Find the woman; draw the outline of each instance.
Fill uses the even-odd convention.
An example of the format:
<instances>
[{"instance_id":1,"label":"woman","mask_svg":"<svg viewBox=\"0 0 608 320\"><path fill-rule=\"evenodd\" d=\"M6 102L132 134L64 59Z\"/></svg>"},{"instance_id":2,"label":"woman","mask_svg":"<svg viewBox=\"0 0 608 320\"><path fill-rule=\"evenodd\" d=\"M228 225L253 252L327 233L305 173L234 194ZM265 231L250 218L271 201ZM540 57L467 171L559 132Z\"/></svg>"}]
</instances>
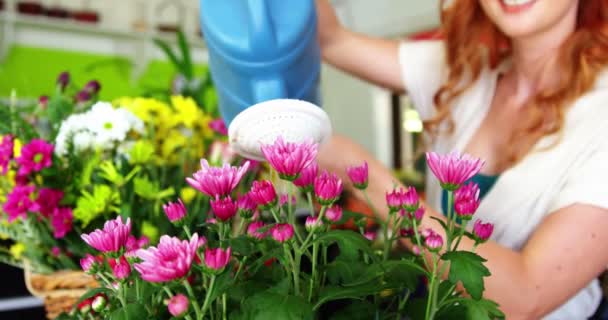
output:
<instances>
[{"instance_id":1,"label":"woman","mask_svg":"<svg viewBox=\"0 0 608 320\"><path fill-rule=\"evenodd\" d=\"M487 265L493 275L486 279L485 297L499 302L508 319L585 319L594 313L601 299L601 291L596 279L608 264L608 189L608 118L608 73L604 72L608 61L608 0L454 0L443 5L441 41L403 42L369 38L346 30L341 26L327 1L321 0L317 2L321 48L325 61L356 76L395 90L407 91L425 122L431 137L429 148L439 153L458 150L486 160L481 175L493 183L474 217L496 224L492 240L477 248L477 252L488 260ZM384 192L392 188L394 180L389 171L360 147L343 138L336 137L320 154L320 165L337 172L364 159L370 163L372 200L378 208L385 208ZM441 192L436 181L430 176L427 193L427 213L422 224L441 232L441 226L430 217L441 217ZM470 249L473 244L466 241L463 248Z\"/></svg>"}]
</instances>

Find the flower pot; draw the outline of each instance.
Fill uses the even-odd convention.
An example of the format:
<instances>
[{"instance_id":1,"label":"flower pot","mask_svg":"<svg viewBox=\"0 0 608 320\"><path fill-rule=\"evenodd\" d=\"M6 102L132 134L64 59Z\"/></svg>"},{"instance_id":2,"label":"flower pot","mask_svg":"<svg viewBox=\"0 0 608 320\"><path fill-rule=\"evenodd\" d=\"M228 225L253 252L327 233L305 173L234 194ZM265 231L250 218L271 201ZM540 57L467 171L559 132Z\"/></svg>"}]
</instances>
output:
<instances>
[{"instance_id":1,"label":"flower pot","mask_svg":"<svg viewBox=\"0 0 608 320\"><path fill-rule=\"evenodd\" d=\"M60 271L50 274L40 274L32 272L27 264L24 271L26 287L32 295L44 300L44 305L47 317L47 319L54 319L63 312L69 312L80 297L90 289L99 286L94 278L81 271L74 271L70 270Z\"/></svg>"}]
</instances>

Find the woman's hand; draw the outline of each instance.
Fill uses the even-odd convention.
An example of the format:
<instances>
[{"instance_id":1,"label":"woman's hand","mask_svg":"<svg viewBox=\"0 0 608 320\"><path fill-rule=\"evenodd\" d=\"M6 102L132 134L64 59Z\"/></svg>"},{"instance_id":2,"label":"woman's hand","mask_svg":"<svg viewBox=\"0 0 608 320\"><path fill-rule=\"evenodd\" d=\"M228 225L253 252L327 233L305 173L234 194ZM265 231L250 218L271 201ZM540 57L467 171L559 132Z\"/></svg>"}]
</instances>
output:
<instances>
[{"instance_id":1,"label":"woman's hand","mask_svg":"<svg viewBox=\"0 0 608 320\"><path fill-rule=\"evenodd\" d=\"M328 0L316 0L316 5L318 20L318 32L322 56L325 61L341 70L380 86L399 92L404 91L398 57L399 41L369 37L349 31L341 25L332 6Z\"/></svg>"}]
</instances>

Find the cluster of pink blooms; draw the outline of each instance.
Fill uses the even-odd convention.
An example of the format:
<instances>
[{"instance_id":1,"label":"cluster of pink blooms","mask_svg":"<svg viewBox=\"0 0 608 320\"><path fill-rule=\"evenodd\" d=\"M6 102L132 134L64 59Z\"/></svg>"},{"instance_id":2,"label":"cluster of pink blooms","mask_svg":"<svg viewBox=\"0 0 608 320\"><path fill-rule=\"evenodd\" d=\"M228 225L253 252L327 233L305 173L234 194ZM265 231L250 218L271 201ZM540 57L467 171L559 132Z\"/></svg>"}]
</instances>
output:
<instances>
[{"instance_id":1,"label":"cluster of pink blooms","mask_svg":"<svg viewBox=\"0 0 608 320\"><path fill-rule=\"evenodd\" d=\"M397 211L401 209L405 209L407 211L413 211L417 210L419 203L419 197L415 188L413 187L407 187L406 189L400 188L386 194L386 201L389 208L393 211Z\"/></svg>"},{"instance_id":2,"label":"cluster of pink blooms","mask_svg":"<svg viewBox=\"0 0 608 320\"><path fill-rule=\"evenodd\" d=\"M480 204L479 189L477 184L470 182L466 185L465 182L477 174L480 170L484 163L483 161L465 154L462 155L456 152L445 155L440 155L429 151L426 156L428 166L437 178L444 189L450 192L454 192L454 208L456 213L462 220L467 221L472 219ZM487 241L490 237L494 228L491 223L486 223L479 220L474 222L473 233L478 243Z\"/></svg>"},{"instance_id":3,"label":"cluster of pink blooms","mask_svg":"<svg viewBox=\"0 0 608 320\"><path fill-rule=\"evenodd\" d=\"M0 143L0 173L6 174L13 160L17 170L16 185L7 196L6 200L2 207L2 211L7 213L9 223L19 218L26 219L28 213L39 214L39 219L46 219L51 227L54 237L58 239L65 237L68 232L72 230L73 213L71 208L59 206L65 194L60 190L45 188L38 189L31 182L31 175L51 166L52 162L53 145L41 139L33 139L21 148L21 153L18 157L14 157L14 138L7 134Z\"/></svg>"}]
</instances>

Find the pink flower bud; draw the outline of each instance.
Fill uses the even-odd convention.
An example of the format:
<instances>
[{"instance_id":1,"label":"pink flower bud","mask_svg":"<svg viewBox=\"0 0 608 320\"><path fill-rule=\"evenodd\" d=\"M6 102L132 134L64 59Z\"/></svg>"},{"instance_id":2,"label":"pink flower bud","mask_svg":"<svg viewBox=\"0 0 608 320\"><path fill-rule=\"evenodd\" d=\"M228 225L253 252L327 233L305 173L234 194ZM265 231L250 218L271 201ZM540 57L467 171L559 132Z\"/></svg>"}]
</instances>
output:
<instances>
[{"instance_id":1,"label":"pink flower bud","mask_svg":"<svg viewBox=\"0 0 608 320\"><path fill-rule=\"evenodd\" d=\"M308 232L312 232L316 230L321 226L323 225L323 222L316 217L308 216L306 219L305 223L305 227Z\"/></svg>"},{"instance_id":2,"label":"pink flower bud","mask_svg":"<svg viewBox=\"0 0 608 320\"><path fill-rule=\"evenodd\" d=\"M420 247L419 247L416 245L415 244L412 248L412 252L416 255L419 256L421 253Z\"/></svg>"},{"instance_id":3,"label":"pink flower bud","mask_svg":"<svg viewBox=\"0 0 608 320\"><path fill-rule=\"evenodd\" d=\"M425 245L429 250L434 251L438 251L442 248L443 244L443 238L438 234L434 233L425 238Z\"/></svg>"},{"instance_id":4,"label":"pink flower bud","mask_svg":"<svg viewBox=\"0 0 608 320\"><path fill-rule=\"evenodd\" d=\"M244 194L244 195L238 197L237 203L238 211L241 217L245 219L250 219L253 215L258 206L257 204L252 197L248 194Z\"/></svg>"},{"instance_id":5,"label":"pink flower bud","mask_svg":"<svg viewBox=\"0 0 608 320\"><path fill-rule=\"evenodd\" d=\"M371 241L374 241L376 239L377 233L373 231L365 231L363 235L365 238Z\"/></svg>"},{"instance_id":6,"label":"pink flower bud","mask_svg":"<svg viewBox=\"0 0 608 320\"><path fill-rule=\"evenodd\" d=\"M314 189L314 182L318 174L318 165L316 162L312 162L309 166L305 167L301 172L299 177L293 181L294 185L300 188L304 193L312 192Z\"/></svg>"},{"instance_id":7,"label":"pink flower bud","mask_svg":"<svg viewBox=\"0 0 608 320\"><path fill-rule=\"evenodd\" d=\"M355 187L362 190L367 188L368 182L368 163L364 161L363 165L359 166L347 167L347 174Z\"/></svg>"},{"instance_id":8,"label":"pink flower bud","mask_svg":"<svg viewBox=\"0 0 608 320\"><path fill-rule=\"evenodd\" d=\"M207 248L204 255L204 262L206 267L217 271L223 269L229 262L231 254L231 248L228 248L225 250L221 248L217 248L213 249Z\"/></svg>"},{"instance_id":9,"label":"pink flower bud","mask_svg":"<svg viewBox=\"0 0 608 320\"><path fill-rule=\"evenodd\" d=\"M172 203L173 202L166 203L168 204L163 205L163 209L167 217L172 223L176 223L180 221L187 215L187 211L181 199L178 199L178 202Z\"/></svg>"},{"instance_id":10,"label":"pink flower bud","mask_svg":"<svg viewBox=\"0 0 608 320\"><path fill-rule=\"evenodd\" d=\"M294 230L292 225L285 223L281 223L283 224L277 224L270 230L272 238L277 241L281 243L282 243L289 240L293 237L294 233Z\"/></svg>"},{"instance_id":11,"label":"pink flower bud","mask_svg":"<svg viewBox=\"0 0 608 320\"><path fill-rule=\"evenodd\" d=\"M331 174L324 170L315 180L314 185L314 190L316 198L319 203L323 205L330 205L337 201L342 193L343 189L342 181L338 178L336 174Z\"/></svg>"},{"instance_id":12,"label":"pink flower bud","mask_svg":"<svg viewBox=\"0 0 608 320\"><path fill-rule=\"evenodd\" d=\"M168 306L168 310L173 317L178 317L178 318L184 315L187 311L189 307L189 301L187 297L182 294L178 294L169 299Z\"/></svg>"},{"instance_id":13,"label":"pink flower bud","mask_svg":"<svg viewBox=\"0 0 608 320\"><path fill-rule=\"evenodd\" d=\"M98 266L97 265L97 261L95 257L90 254L86 254L84 258L80 259L80 263L82 270L86 273L90 273L94 272L94 267Z\"/></svg>"},{"instance_id":14,"label":"pink flower bud","mask_svg":"<svg viewBox=\"0 0 608 320\"><path fill-rule=\"evenodd\" d=\"M128 277L131 273L131 267L129 263L124 256L122 256L118 259L109 259L108 262L112 270L114 275L117 279L122 280Z\"/></svg>"},{"instance_id":15,"label":"pink flower bud","mask_svg":"<svg viewBox=\"0 0 608 320\"><path fill-rule=\"evenodd\" d=\"M254 181L251 189L249 194L257 204L265 208L269 208L276 204L277 200L276 192L274 187L270 181L265 180L263 181Z\"/></svg>"},{"instance_id":16,"label":"pink flower bud","mask_svg":"<svg viewBox=\"0 0 608 320\"><path fill-rule=\"evenodd\" d=\"M482 220L478 220L474 222L473 233L480 243L486 242L491 236L493 232L494 226L492 223L482 223Z\"/></svg>"},{"instance_id":17,"label":"pink flower bud","mask_svg":"<svg viewBox=\"0 0 608 320\"><path fill-rule=\"evenodd\" d=\"M325 217L330 221L334 223L335 223L341 220L343 215L343 210L340 206L336 205L327 208L325 213Z\"/></svg>"},{"instance_id":18,"label":"pink flower bud","mask_svg":"<svg viewBox=\"0 0 608 320\"><path fill-rule=\"evenodd\" d=\"M261 221L255 221L250 224L249 225L247 229L247 235L254 238L259 240L265 237L266 236L266 232L261 232L261 228L265 226L265 224Z\"/></svg>"},{"instance_id":19,"label":"pink flower bud","mask_svg":"<svg viewBox=\"0 0 608 320\"><path fill-rule=\"evenodd\" d=\"M217 195L215 200L211 200L210 203L212 209L214 213L217 218L224 222L229 220L236 215L238 209L237 207L237 203L229 197L226 197L221 199Z\"/></svg>"},{"instance_id":20,"label":"pink flower bud","mask_svg":"<svg viewBox=\"0 0 608 320\"><path fill-rule=\"evenodd\" d=\"M454 192L454 206L456 213L461 219L466 220L470 220L476 211L480 204L479 195L480 191L476 183L471 182L465 185L464 185Z\"/></svg>"}]
</instances>

